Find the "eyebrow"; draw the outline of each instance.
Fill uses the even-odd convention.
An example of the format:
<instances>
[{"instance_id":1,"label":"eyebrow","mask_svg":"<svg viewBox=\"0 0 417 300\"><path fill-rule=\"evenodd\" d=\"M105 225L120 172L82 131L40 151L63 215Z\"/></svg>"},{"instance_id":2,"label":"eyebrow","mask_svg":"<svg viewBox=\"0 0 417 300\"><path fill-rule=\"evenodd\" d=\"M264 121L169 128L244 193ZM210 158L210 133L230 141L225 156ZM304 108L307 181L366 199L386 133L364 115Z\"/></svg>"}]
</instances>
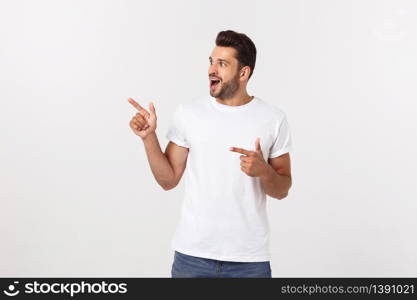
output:
<instances>
[{"instance_id":1,"label":"eyebrow","mask_svg":"<svg viewBox=\"0 0 417 300\"><path fill-rule=\"evenodd\" d=\"M230 62L224 59L218 59L218 61L220 61L228 63ZM212 58L210 55L209 60L212 60Z\"/></svg>"}]
</instances>

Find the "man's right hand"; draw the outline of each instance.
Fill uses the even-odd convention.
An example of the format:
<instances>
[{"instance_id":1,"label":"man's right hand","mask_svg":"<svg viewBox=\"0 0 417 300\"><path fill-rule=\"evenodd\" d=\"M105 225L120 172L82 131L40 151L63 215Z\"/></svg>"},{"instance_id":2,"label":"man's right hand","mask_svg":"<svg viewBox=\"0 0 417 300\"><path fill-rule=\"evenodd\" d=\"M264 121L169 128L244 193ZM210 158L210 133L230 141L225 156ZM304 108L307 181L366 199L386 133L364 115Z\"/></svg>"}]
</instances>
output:
<instances>
[{"instance_id":1,"label":"man's right hand","mask_svg":"<svg viewBox=\"0 0 417 300\"><path fill-rule=\"evenodd\" d=\"M128 98L128 102L132 104L138 111L132 119L129 124L134 133L142 138L142 140L146 138L150 134L155 132L157 123L156 121L157 119L156 115L155 108L152 102L149 103L149 107L150 113L146 110L138 103L131 98Z\"/></svg>"}]
</instances>

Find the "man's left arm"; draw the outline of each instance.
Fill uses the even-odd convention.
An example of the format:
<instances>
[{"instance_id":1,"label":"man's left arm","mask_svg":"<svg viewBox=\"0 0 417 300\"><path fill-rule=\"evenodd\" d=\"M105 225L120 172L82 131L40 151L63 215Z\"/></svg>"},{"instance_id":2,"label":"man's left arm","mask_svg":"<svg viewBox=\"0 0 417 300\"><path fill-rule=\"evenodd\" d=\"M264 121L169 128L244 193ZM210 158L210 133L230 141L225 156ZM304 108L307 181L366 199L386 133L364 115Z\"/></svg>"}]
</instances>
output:
<instances>
[{"instance_id":1,"label":"man's left arm","mask_svg":"<svg viewBox=\"0 0 417 300\"><path fill-rule=\"evenodd\" d=\"M264 160L262 151L260 145L260 140L258 137L255 142L255 151L248 150L236 147L230 147L230 151L244 154L240 156L240 164L241 170L249 176L254 177L259 177L261 181L261 184L266 194L274 198L281 200L287 196L292 183L289 152L273 158L268 158L268 162Z\"/></svg>"},{"instance_id":2,"label":"man's left arm","mask_svg":"<svg viewBox=\"0 0 417 300\"><path fill-rule=\"evenodd\" d=\"M276 199L281 200L287 197L290 188L292 184L291 170L290 161L290 157L289 152L280 156L273 158L268 158L268 161L265 166L264 170L259 176L263 188L266 194Z\"/></svg>"}]
</instances>

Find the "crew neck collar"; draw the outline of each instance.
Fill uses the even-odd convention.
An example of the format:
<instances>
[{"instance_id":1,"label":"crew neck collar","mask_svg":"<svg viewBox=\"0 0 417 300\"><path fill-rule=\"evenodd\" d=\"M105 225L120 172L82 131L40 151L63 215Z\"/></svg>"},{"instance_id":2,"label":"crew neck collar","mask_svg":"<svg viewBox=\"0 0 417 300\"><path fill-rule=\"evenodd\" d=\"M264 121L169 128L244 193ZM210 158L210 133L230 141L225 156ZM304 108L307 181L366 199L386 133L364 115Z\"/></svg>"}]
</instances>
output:
<instances>
[{"instance_id":1,"label":"crew neck collar","mask_svg":"<svg viewBox=\"0 0 417 300\"><path fill-rule=\"evenodd\" d=\"M235 106L228 105L220 103L214 97L210 96L209 95L210 101L215 108L222 111L238 111L245 110L253 106L259 99L255 96L248 102L244 104Z\"/></svg>"}]
</instances>

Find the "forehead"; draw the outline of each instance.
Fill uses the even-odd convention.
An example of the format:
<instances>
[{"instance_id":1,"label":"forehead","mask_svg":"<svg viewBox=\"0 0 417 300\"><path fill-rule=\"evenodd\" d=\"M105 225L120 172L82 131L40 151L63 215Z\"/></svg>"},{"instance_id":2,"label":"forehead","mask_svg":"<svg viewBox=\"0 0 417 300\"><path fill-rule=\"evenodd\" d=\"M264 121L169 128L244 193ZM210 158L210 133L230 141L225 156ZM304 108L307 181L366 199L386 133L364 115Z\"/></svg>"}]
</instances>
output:
<instances>
[{"instance_id":1,"label":"forehead","mask_svg":"<svg viewBox=\"0 0 417 300\"><path fill-rule=\"evenodd\" d=\"M212 50L210 57L214 60L222 59L232 63L235 62L237 62L236 55L237 54L235 49L231 47L227 47L217 46Z\"/></svg>"}]
</instances>

